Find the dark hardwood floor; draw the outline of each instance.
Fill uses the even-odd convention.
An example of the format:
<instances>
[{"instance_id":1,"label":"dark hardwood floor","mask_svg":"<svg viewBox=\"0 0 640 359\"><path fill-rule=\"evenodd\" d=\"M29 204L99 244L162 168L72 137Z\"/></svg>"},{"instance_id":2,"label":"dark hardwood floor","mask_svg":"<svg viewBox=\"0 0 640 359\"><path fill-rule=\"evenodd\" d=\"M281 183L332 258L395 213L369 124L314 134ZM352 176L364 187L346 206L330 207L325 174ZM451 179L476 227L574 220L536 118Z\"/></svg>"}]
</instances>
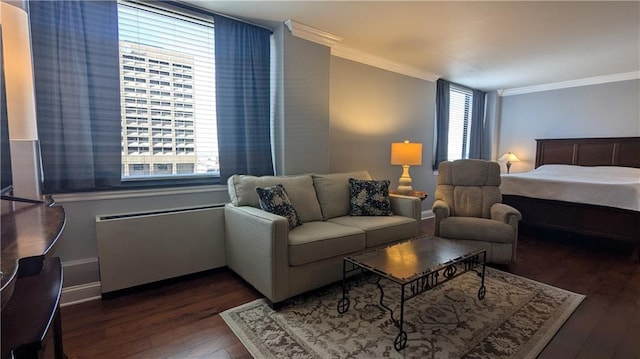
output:
<instances>
[{"instance_id":1,"label":"dark hardwood floor","mask_svg":"<svg viewBox=\"0 0 640 359\"><path fill-rule=\"evenodd\" d=\"M225 267L206 275L124 295L112 299L92 301L62 308L64 348L68 358L252 358L220 317L219 312L261 297L258 293ZM518 262L509 266L495 266L500 269L555 286L586 295L585 300L542 352L539 358L640 358L640 264L630 259L630 247L547 232L522 230L518 246ZM423 221L422 233L433 234L433 220Z\"/></svg>"}]
</instances>

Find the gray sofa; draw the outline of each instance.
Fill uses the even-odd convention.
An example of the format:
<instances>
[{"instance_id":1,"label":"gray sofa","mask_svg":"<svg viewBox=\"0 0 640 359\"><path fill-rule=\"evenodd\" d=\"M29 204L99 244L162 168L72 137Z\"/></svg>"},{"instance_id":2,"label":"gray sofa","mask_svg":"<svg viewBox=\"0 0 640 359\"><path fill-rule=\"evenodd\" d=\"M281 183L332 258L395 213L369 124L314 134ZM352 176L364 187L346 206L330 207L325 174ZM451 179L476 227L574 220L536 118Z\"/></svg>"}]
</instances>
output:
<instances>
[{"instance_id":1,"label":"gray sofa","mask_svg":"<svg viewBox=\"0 0 640 359\"><path fill-rule=\"evenodd\" d=\"M417 236L419 232L419 223L421 216L421 201L415 197L390 195L392 216L349 216L350 205L349 178L371 179L366 171L349 173L329 174L307 174L295 176L266 176L262 177L235 175L228 179L228 186L231 202L225 206L225 240L227 265L235 272L269 299L273 305L298 294L338 281L342 278L342 261L345 256L368 249ZM261 210L255 188L272 186L276 184L283 185L302 222L300 226L290 229L286 218Z\"/></svg>"}]
</instances>

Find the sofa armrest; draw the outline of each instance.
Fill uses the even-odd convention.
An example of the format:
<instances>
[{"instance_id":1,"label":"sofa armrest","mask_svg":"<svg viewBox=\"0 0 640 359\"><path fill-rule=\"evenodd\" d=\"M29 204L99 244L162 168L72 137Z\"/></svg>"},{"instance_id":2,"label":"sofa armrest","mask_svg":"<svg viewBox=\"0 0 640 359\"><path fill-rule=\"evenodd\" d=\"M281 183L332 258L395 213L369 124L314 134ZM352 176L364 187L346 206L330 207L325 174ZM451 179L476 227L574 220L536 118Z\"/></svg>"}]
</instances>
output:
<instances>
[{"instance_id":1,"label":"sofa armrest","mask_svg":"<svg viewBox=\"0 0 640 359\"><path fill-rule=\"evenodd\" d=\"M517 227L517 222L522 219L522 215L518 210L513 207L506 204L500 203L494 203L491 207L491 219L497 220L511 225L513 226L515 224Z\"/></svg>"},{"instance_id":2,"label":"sofa armrest","mask_svg":"<svg viewBox=\"0 0 640 359\"><path fill-rule=\"evenodd\" d=\"M228 203L225 207L225 248L227 263L231 269L252 285L274 303L281 300L281 296L288 292L288 241L289 229L287 219L250 206L235 206Z\"/></svg>"},{"instance_id":3,"label":"sofa armrest","mask_svg":"<svg viewBox=\"0 0 640 359\"><path fill-rule=\"evenodd\" d=\"M441 220L450 216L450 209L449 205L445 202L441 200L435 200L432 206L432 210L435 216L434 231L434 236L440 236L440 222Z\"/></svg>"},{"instance_id":4,"label":"sofa armrest","mask_svg":"<svg viewBox=\"0 0 640 359\"><path fill-rule=\"evenodd\" d=\"M391 204L391 209L394 214L412 218L416 219L417 222L420 223L422 216L421 205L421 201L418 197L400 195L396 194L390 194L389 196Z\"/></svg>"}]
</instances>

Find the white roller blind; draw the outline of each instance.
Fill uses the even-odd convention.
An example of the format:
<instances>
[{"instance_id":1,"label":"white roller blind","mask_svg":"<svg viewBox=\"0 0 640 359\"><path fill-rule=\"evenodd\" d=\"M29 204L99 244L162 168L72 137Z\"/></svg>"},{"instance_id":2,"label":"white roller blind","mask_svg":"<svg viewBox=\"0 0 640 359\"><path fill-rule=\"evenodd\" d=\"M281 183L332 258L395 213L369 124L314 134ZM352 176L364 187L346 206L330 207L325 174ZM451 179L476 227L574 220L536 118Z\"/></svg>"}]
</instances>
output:
<instances>
[{"instance_id":1,"label":"white roller blind","mask_svg":"<svg viewBox=\"0 0 640 359\"><path fill-rule=\"evenodd\" d=\"M449 130L448 135L448 159L453 160L457 159L468 158L470 138L472 104L473 92L469 89L453 85L451 85L450 90Z\"/></svg>"},{"instance_id":2,"label":"white roller blind","mask_svg":"<svg viewBox=\"0 0 640 359\"><path fill-rule=\"evenodd\" d=\"M163 177L210 174L219 175L216 115L214 37L213 22L157 7L152 3L152 7L141 3L123 2L118 3L122 112L122 137L123 179L143 179L153 177Z\"/></svg>"}]
</instances>

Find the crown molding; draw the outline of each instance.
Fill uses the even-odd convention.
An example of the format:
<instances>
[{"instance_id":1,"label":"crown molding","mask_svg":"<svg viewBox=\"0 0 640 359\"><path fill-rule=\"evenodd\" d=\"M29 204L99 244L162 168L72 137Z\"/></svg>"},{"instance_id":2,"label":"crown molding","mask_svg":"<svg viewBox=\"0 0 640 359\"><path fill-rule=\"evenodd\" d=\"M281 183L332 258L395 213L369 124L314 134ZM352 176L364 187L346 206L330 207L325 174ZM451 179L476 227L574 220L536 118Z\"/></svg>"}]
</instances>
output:
<instances>
[{"instance_id":1,"label":"crown molding","mask_svg":"<svg viewBox=\"0 0 640 359\"><path fill-rule=\"evenodd\" d=\"M353 61L365 64L393 72L420 79L426 80L434 83L440 76L423 70L400 63L366 53L340 45L336 45L331 48L331 55Z\"/></svg>"},{"instance_id":2,"label":"crown molding","mask_svg":"<svg viewBox=\"0 0 640 359\"><path fill-rule=\"evenodd\" d=\"M342 38L338 36L289 19L284 22L284 23L290 31L293 36L331 47L342 40Z\"/></svg>"},{"instance_id":3,"label":"crown molding","mask_svg":"<svg viewBox=\"0 0 640 359\"><path fill-rule=\"evenodd\" d=\"M640 70L631 72L608 75L592 77L582 79L550 83L532 86L508 89L498 90L498 96L507 96L516 95L539 92L568 88L601 84L606 83L640 79Z\"/></svg>"},{"instance_id":4,"label":"crown molding","mask_svg":"<svg viewBox=\"0 0 640 359\"><path fill-rule=\"evenodd\" d=\"M366 53L338 44L343 39L338 36L289 19L284 22L285 25L290 31L293 36L327 46L331 48L331 55L354 61L397 73L433 82L437 80L440 76L429 72L400 63Z\"/></svg>"}]
</instances>

